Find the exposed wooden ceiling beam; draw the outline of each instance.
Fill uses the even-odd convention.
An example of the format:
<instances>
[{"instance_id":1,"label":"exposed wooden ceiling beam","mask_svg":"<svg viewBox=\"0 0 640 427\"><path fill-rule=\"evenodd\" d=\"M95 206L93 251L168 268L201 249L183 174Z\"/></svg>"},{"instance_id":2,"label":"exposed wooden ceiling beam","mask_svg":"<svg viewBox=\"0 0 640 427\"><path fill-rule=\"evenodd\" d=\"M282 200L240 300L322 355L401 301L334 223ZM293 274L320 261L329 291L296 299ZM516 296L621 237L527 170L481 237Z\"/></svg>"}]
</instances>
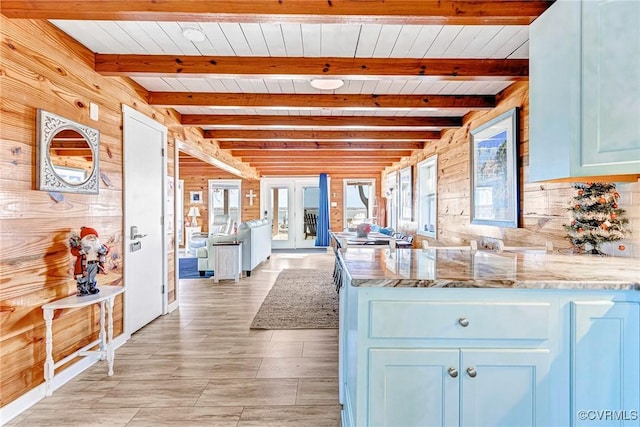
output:
<instances>
[{"instance_id":1,"label":"exposed wooden ceiling beam","mask_svg":"<svg viewBox=\"0 0 640 427\"><path fill-rule=\"evenodd\" d=\"M363 150L359 151L353 150L317 150L313 152L313 158L327 158L332 159L350 157L357 158L361 157L374 156L377 158L386 159L399 158L409 156L413 154L411 150L387 150L378 152ZM233 149L232 153L234 157L240 157L243 161L253 159L271 158L274 156L286 156L293 160L300 158L307 158L311 155L308 150L288 150L284 151L280 150L248 149Z\"/></svg>"},{"instance_id":2,"label":"exposed wooden ceiling beam","mask_svg":"<svg viewBox=\"0 0 640 427\"><path fill-rule=\"evenodd\" d=\"M251 126L312 127L340 127L344 126L355 127L377 127L381 126L392 127L422 127L455 128L462 126L462 117L396 117L362 116L310 116L250 115L182 115L181 124L189 126L233 126L242 127Z\"/></svg>"},{"instance_id":3,"label":"exposed wooden ceiling beam","mask_svg":"<svg viewBox=\"0 0 640 427\"><path fill-rule=\"evenodd\" d=\"M203 133L204 138L215 139L219 141L230 140L265 140L296 141L341 141L364 140L384 140L407 141L440 140L440 131L375 131L367 130L363 131L353 130L327 131L305 130L246 130L220 129L218 130L208 130Z\"/></svg>"},{"instance_id":4,"label":"exposed wooden ceiling beam","mask_svg":"<svg viewBox=\"0 0 640 427\"><path fill-rule=\"evenodd\" d=\"M342 160L338 162L330 162L313 160L303 161L296 161L295 167L302 166L326 166L324 165L338 166L342 165L347 166L359 165L365 167L370 166L383 167L390 166L396 161L378 161L368 158L369 159L355 160ZM286 158L281 158L270 162L247 162L253 167L259 170L267 167L284 166L293 166L291 160Z\"/></svg>"},{"instance_id":5,"label":"exposed wooden ceiling beam","mask_svg":"<svg viewBox=\"0 0 640 427\"><path fill-rule=\"evenodd\" d=\"M478 1L456 0L382 0L372 1L336 0L245 0L223 1L199 0L111 0L107 1L99 0L3 0L0 5L3 15L12 18L41 19L109 20L220 22L278 22L319 23L323 22L344 23L465 25L527 25L551 5L554 1L520 0L490 0Z\"/></svg>"},{"instance_id":6,"label":"exposed wooden ceiling beam","mask_svg":"<svg viewBox=\"0 0 640 427\"><path fill-rule=\"evenodd\" d=\"M260 174L273 176L278 175L301 175L318 174L323 172L331 174L336 173L344 174L345 173L358 174L355 176L361 176L365 174L379 174L384 170L386 166L369 166L365 167L357 165L339 165L337 166L327 165L321 166L304 166L293 168L285 166L281 166L267 167L259 170Z\"/></svg>"},{"instance_id":7,"label":"exposed wooden ceiling beam","mask_svg":"<svg viewBox=\"0 0 640 427\"><path fill-rule=\"evenodd\" d=\"M316 141L299 141L292 140L288 141L219 141L220 149L240 149L244 150L251 149L265 149L272 150L276 149L283 150L295 149L302 150L346 150L350 149L359 150L420 150L424 148L424 143L417 141L359 141L355 142L339 141L326 141L322 142Z\"/></svg>"},{"instance_id":8,"label":"exposed wooden ceiling beam","mask_svg":"<svg viewBox=\"0 0 640 427\"><path fill-rule=\"evenodd\" d=\"M300 94L231 93L179 92L150 92L148 99L150 105L171 107L186 106L209 106L241 108L318 108L350 109L359 108L363 109L404 108L457 108L479 110L488 110L496 107L496 97L492 95L368 95Z\"/></svg>"},{"instance_id":9,"label":"exposed wooden ceiling beam","mask_svg":"<svg viewBox=\"0 0 640 427\"><path fill-rule=\"evenodd\" d=\"M486 79L497 80L528 80L528 59L499 59L431 58L418 59L402 58L357 58L325 57L321 58L283 57L189 56L122 54L95 54L95 71L106 76L148 76L221 75L230 77L247 76L311 77L326 76L347 78L402 77L426 77L441 80L481 80Z\"/></svg>"}]
</instances>

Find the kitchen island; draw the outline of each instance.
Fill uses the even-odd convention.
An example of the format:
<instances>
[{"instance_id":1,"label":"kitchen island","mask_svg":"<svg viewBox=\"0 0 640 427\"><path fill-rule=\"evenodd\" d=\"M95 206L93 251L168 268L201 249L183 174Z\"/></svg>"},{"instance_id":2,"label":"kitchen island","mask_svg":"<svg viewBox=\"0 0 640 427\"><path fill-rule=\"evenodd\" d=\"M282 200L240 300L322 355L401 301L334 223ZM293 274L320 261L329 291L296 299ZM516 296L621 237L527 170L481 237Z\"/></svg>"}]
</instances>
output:
<instances>
[{"instance_id":1,"label":"kitchen island","mask_svg":"<svg viewBox=\"0 0 640 427\"><path fill-rule=\"evenodd\" d=\"M343 286L340 290L340 391L344 426L564 426L593 425L596 414L588 411L614 411L611 420L597 421L597 425L637 425L640 405L640 270L636 260L585 255L574 256L527 252L519 254L437 250L393 250L389 248L350 248L337 251Z\"/></svg>"}]
</instances>

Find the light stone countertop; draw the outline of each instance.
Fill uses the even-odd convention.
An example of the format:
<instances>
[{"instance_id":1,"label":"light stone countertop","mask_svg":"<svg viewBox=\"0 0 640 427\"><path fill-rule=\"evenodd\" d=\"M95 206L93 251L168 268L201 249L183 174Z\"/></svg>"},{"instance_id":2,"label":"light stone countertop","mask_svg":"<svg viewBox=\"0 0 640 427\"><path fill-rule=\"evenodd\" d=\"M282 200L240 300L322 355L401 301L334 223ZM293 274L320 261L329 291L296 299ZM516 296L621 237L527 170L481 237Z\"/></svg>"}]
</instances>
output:
<instances>
[{"instance_id":1,"label":"light stone countertop","mask_svg":"<svg viewBox=\"0 0 640 427\"><path fill-rule=\"evenodd\" d=\"M474 252L457 250L390 249L386 247L350 247L340 250L340 256L351 278L351 286L368 287L491 288L572 289L640 290L640 263L638 259L589 255L567 255L556 253L529 252L515 253L498 253L487 251Z\"/></svg>"}]
</instances>

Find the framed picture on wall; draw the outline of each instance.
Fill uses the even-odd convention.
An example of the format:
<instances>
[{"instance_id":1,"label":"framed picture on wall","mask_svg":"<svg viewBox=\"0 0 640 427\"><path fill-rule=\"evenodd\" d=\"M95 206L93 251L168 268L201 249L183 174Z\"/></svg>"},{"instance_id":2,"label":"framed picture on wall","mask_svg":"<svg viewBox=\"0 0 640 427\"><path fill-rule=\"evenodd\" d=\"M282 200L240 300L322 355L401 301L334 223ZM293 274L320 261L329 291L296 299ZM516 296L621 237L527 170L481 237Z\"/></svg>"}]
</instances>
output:
<instances>
[{"instance_id":1,"label":"framed picture on wall","mask_svg":"<svg viewBox=\"0 0 640 427\"><path fill-rule=\"evenodd\" d=\"M190 203L193 204L197 204L202 203L203 196L203 192L201 191L190 191Z\"/></svg>"},{"instance_id":2,"label":"framed picture on wall","mask_svg":"<svg viewBox=\"0 0 640 427\"><path fill-rule=\"evenodd\" d=\"M401 170L399 176L399 195L400 219L404 221L411 221L413 220L412 175L412 165Z\"/></svg>"},{"instance_id":3,"label":"framed picture on wall","mask_svg":"<svg viewBox=\"0 0 640 427\"><path fill-rule=\"evenodd\" d=\"M518 131L517 122L518 110L515 108L470 131L471 160L471 223L517 228L518 224L519 197L518 192Z\"/></svg>"}]
</instances>

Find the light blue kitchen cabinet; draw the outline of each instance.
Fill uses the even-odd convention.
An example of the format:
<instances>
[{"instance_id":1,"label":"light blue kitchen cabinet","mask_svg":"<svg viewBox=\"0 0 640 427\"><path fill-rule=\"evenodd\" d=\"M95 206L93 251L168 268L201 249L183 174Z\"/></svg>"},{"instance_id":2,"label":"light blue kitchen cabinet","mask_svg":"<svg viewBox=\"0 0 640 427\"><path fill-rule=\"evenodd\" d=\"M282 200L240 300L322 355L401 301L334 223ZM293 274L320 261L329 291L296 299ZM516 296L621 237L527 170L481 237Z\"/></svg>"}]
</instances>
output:
<instances>
[{"instance_id":1,"label":"light blue kitchen cabinet","mask_svg":"<svg viewBox=\"0 0 640 427\"><path fill-rule=\"evenodd\" d=\"M573 426L636 426L640 425L640 361L640 304L632 302L592 301L575 301L571 303L572 375L573 405ZM614 411L610 415L602 411Z\"/></svg>"},{"instance_id":2,"label":"light blue kitchen cabinet","mask_svg":"<svg viewBox=\"0 0 640 427\"><path fill-rule=\"evenodd\" d=\"M461 390L460 411L461 415L460 426L467 427L482 427L486 426L505 427L518 427L550 426L551 395L548 379L550 364L550 350L543 349L462 349L460 386Z\"/></svg>"},{"instance_id":3,"label":"light blue kitchen cabinet","mask_svg":"<svg viewBox=\"0 0 640 427\"><path fill-rule=\"evenodd\" d=\"M589 176L640 174L640 79L636 73L640 68L640 2L625 0L558 0L530 25L530 94L529 143L529 182Z\"/></svg>"},{"instance_id":4,"label":"light blue kitchen cabinet","mask_svg":"<svg viewBox=\"0 0 640 427\"><path fill-rule=\"evenodd\" d=\"M385 349L375 348L370 350L369 358L370 362L369 369L370 393L368 425L374 427L402 427L451 426L482 427L549 426L550 394L546 377L549 372L550 351L543 349L400 349Z\"/></svg>"},{"instance_id":5,"label":"light blue kitchen cabinet","mask_svg":"<svg viewBox=\"0 0 640 427\"><path fill-rule=\"evenodd\" d=\"M460 371L459 363L459 351L455 349L385 349L375 348L370 350L369 382L370 380L369 423L370 427L429 426L453 426L459 424Z\"/></svg>"}]
</instances>

